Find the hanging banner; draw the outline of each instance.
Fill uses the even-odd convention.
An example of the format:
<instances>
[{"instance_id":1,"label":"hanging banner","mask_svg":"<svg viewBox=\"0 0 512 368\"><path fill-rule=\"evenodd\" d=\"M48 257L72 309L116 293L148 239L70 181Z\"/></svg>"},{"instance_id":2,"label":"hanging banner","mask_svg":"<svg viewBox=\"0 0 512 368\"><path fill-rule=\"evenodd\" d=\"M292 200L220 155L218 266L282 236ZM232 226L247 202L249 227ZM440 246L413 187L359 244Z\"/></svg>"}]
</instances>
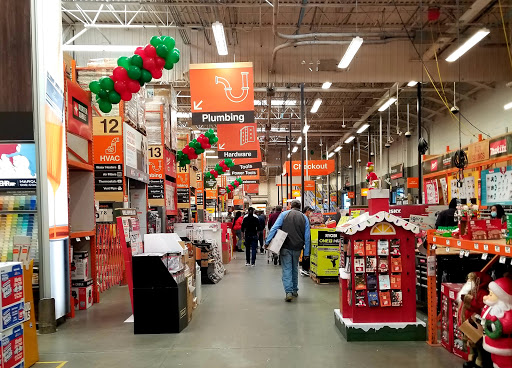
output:
<instances>
[{"instance_id":1,"label":"hanging banner","mask_svg":"<svg viewBox=\"0 0 512 368\"><path fill-rule=\"evenodd\" d=\"M184 167L178 167L177 180L176 184L177 186L177 200L178 208L190 208L190 179L189 166L187 165Z\"/></svg>"},{"instance_id":2,"label":"hanging banner","mask_svg":"<svg viewBox=\"0 0 512 368\"><path fill-rule=\"evenodd\" d=\"M315 181L309 180L311 181L304 181L304 190L307 191L315 191Z\"/></svg>"},{"instance_id":3,"label":"hanging banner","mask_svg":"<svg viewBox=\"0 0 512 368\"><path fill-rule=\"evenodd\" d=\"M177 192L176 183L165 180L165 200L166 214L169 215L177 215Z\"/></svg>"},{"instance_id":4,"label":"hanging banner","mask_svg":"<svg viewBox=\"0 0 512 368\"><path fill-rule=\"evenodd\" d=\"M419 188L419 178L417 177L411 177L407 178L407 188L410 189L415 188Z\"/></svg>"},{"instance_id":5,"label":"hanging banner","mask_svg":"<svg viewBox=\"0 0 512 368\"><path fill-rule=\"evenodd\" d=\"M243 188L244 186L244 192L248 194L259 194L259 184L247 183L246 185L244 181Z\"/></svg>"},{"instance_id":6,"label":"hanging banner","mask_svg":"<svg viewBox=\"0 0 512 368\"><path fill-rule=\"evenodd\" d=\"M229 124L218 125L217 132L219 140L218 143L218 159L224 159L229 158L233 160L236 165L251 163L261 163L261 157L260 146L257 134L257 126L256 122L251 124L245 124L241 125Z\"/></svg>"},{"instance_id":7,"label":"hanging banner","mask_svg":"<svg viewBox=\"0 0 512 368\"><path fill-rule=\"evenodd\" d=\"M68 132L78 135L88 140L92 140L92 123L91 93L83 90L78 84L68 79L66 80L67 94L67 99L68 123L67 128Z\"/></svg>"},{"instance_id":8,"label":"hanging banner","mask_svg":"<svg viewBox=\"0 0 512 368\"><path fill-rule=\"evenodd\" d=\"M330 174L335 170L335 160L310 160L305 162L305 167L307 168L309 176L322 176ZM292 161L292 176L301 176L302 168L301 161ZM283 169L286 174L289 172L290 162L286 161L283 165ZM304 173L306 170L304 168Z\"/></svg>"},{"instance_id":9,"label":"hanging banner","mask_svg":"<svg viewBox=\"0 0 512 368\"><path fill-rule=\"evenodd\" d=\"M438 184L436 179L432 179L434 180L425 180L425 203L430 204L439 204L439 195Z\"/></svg>"},{"instance_id":10,"label":"hanging banner","mask_svg":"<svg viewBox=\"0 0 512 368\"><path fill-rule=\"evenodd\" d=\"M162 145L150 145L148 147L149 169L148 200L150 200L150 206L164 206L164 181L165 177L164 158L164 149Z\"/></svg>"},{"instance_id":11,"label":"hanging banner","mask_svg":"<svg viewBox=\"0 0 512 368\"><path fill-rule=\"evenodd\" d=\"M176 162L176 158L175 154L168 149L166 148L164 152L165 162L165 173L166 177L175 178L176 178L176 166L177 168Z\"/></svg>"},{"instance_id":12,"label":"hanging banner","mask_svg":"<svg viewBox=\"0 0 512 368\"><path fill-rule=\"evenodd\" d=\"M125 122L123 129L124 150L125 176L145 183L149 183L147 150L147 137L143 135Z\"/></svg>"}]
</instances>

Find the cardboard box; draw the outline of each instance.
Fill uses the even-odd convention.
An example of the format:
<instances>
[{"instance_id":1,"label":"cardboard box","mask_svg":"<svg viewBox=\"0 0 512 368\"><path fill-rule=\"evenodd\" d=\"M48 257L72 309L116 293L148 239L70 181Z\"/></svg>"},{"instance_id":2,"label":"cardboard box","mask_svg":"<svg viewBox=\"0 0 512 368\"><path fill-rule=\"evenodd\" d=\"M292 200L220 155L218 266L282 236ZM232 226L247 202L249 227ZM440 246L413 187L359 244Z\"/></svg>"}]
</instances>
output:
<instances>
[{"instance_id":1,"label":"cardboard box","mask_svg":"<svg viewBox=\"0 0 512 368\"><path fill-rule=\"evenodd\" d=\"M10 305L24 301L23 286L23 273L22 264L18 262L2 262L0 265L0 278L2 286L1 307L2 309Z\"/></svg>"},{"instance_id":2,"label":"cardboard box","mask_svg":"<svg viewBox=\"0 0 512 368\"><path fill-rule=\"evenodd\" d=\"M474 343L477 343L483 336L483 326L479 323L475 321L473 321L473 325L469 320L467 320L459 326L459 330L464 333L464 334L468 339Z\"/></svg>"},{"instance_id":3,"label":"cardboard box","mask_svg":"<svg viewBox=\"0 0 512 368\"><path fill-rule=\"evenodd\" d=\"M85 310L89 308L93 305L93 296L92 294L93 288L92 284L94 280L87 280L85 281L72 281L72 287L71 292L74 299L74 304L75 310Z\"/></svg>"},{"instance_id":4,"label":"cardboard box","mask_svg":"<svg viewBox=\"0 0 512 368\"><path fill-rule=\"evenodd\" d=\"M23 322L24 322L24 302L18 302L20 303L13 304L9 306L2 308L2 331L9 329Z\"/></svg>"},{"instance_id":5,"label":"cardboard box","mask_svg":"<svg viewBox=\"0 0 512 368\"><path fill-rule=\"evenodd\" d=\"M194 296L194 292L195 288L194 283L194 276L188 276L187 279L187 308L188 322L192 321L192 317L193 309L195 309Z\"/></svg>"},{"instance_id":6,"label":"cardboard box","mask_svg":"<svg viewBox=\"0 0 512 368\"><path fill-rule=\"evenodd\" d=\"M230 256L229 251L225 250L223 250L222 253L222 260L223 264L228 264L230 261Z\"/></svg>"},{"instance_id":7,"label":"cardboard box","mask_svg":"<svg viewBox=\"0 0 512 368\"><path fill-rule=\"evenodd\" d=\"M88 280L89 270L89 256L87 251L75 251L73 255L73 261L71 267L71 280Z\"/></svg>"},{"instance_id":8,"label":"cardboard box","mask_svg":"<svg viewBox=\"0 0 512 368\"><path fill-rule=\"evenodd\" d=\"M20 325L13 328L7 330L1 333L0 338L1 336L0 360L2 363L2 368L20 368L24 366L24 346L23 325Z\"/></svg>"}]
</instances>

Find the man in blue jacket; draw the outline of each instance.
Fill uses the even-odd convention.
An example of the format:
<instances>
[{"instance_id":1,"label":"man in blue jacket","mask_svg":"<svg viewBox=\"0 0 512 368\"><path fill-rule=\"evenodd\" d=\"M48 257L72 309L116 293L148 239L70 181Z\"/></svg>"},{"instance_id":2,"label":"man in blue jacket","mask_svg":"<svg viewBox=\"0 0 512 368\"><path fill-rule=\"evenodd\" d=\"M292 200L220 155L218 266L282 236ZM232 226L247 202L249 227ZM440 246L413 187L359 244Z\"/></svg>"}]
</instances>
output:
<instances>
[{"instance_id":1,"label":"man in blue jacket","mask_svg":"<svg viewBox=\"0 0 512 368\"><path fill-rule=\"evenodd\" d=\"M275 235L278 229L280 229L288 234L286 239L282 246L280 253L282 268L282 280L286 295L285 302L291 302L294 297L298 297L298 267L300 255L303 248L305 257L310 255L311 242L310 227L308 218L301 211L301 202L296 200L291 203L291 209L280 214L269 233L266 240L267 247Z\"/></svg>"}]
</instances>

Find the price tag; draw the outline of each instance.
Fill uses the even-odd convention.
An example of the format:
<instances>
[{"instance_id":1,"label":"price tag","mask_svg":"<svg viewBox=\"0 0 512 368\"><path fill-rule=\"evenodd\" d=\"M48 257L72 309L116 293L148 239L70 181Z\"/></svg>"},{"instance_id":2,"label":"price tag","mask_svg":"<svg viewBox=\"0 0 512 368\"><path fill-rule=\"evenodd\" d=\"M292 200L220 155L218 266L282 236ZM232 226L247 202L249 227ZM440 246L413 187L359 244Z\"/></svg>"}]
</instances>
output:
<instances>
[{"instance_id":1,"label":"price tag","mask_svg":"<svg viewBox=\"0 0 512 368\"><path fill-rule=\"evenodd\" d=\"M501 246L497 245L495 247L495 252L498 252L496 253L500 252L500 247Z\"/></svg>"},{"instance_id":2,"label":"price tag","mask_svg":"<svg viewBox=\"0 0 512 368\"><path fill-rule=\"evenodd\" d=\"M510 246L506 246L505 248L505 252L508 253L510 253Z\"/></svg>"},{"instance_id":3,"label":"price tag","mask_svg":"<svg viewBox=\"0 0 512 368\"><path fill-rule=\"evenodd\" d=\"M436 250L437 248L438 247L434 244L431 245L431 250Z\"/></svg>"},{"instance_id":4,"label":"price tag","mask_svg":"<svg viewBox=\"0 0 512 368\"><path fill-rule=\"evenodd\" d=\"M485 251L488 251L489 247L487 244L484 244L483 247Z\"/></svg>"},{"instance_id":5,"label":"price tag","mask_svg":"<svg viewBox=\"0 0 512 368\"><path fill-rule=\"evenodd\" d=\"M481 258L484 260L486 260L488 258L488 254L487 253L483 253Z\"/></svg>"},{"instance_id":6,"label":"price tag","mask_svg":"<svg viewBox=\"0 0 512 368\"><path fill-rule=\"evenodd\" d=\"M448 238L446 241L446 245L450 245L450 241Z\"/></svg>"},{"instance_id":7,"label":"price tag","mask_svg":"<svg viewBox=\"0 0 512 368\"><path fill-rule=\"evenodd\" d=\"M433 242L436 242L436 237L433 237Z\"/></svg>"},{"instance_id":8,"label":"price tag","mask_svg":"<svg viewBox=\"0 0 512 368\"><path fill-rule=\"evenodd\" d=\"M449 253L450 252L450 248L448 247L446 247L446 253Z\"/></svg>"},{"instance_id":9,"label":"price tag","mask_svg":"<svg viewBox=\"0 0 512 368\"><path fill-rule=\"evenodd\" d=\"M460 247L461 247L461 241L457 241L457 246Z\"/></svg>"},{"instance_id":10,"label":"price tag","mask_svg":"<svg viewBox=\"0 0 512 368\"><path fill-rule=\"evenodd\" d=\"M477 250L479 249L479 244L478 243L474 243L474 249Z\"/></svg>"},{"instance_id":11,"label":"price tag","mask_svg":"<svg viewBox=\"0 0 512 368\"><path fill-rule=\"evenodd\" d=\"M467 249L465 252L465 257L469 257L470 253L469 249L468 251Z\"/></svg>"},{"instance_id":12,"label":"price tag","mask_svg":"<svg viewBox=\"0 0 512 368\"><path fill-rule=\"evenodd\" d=\"M76 242L80 242L81 241L80 238L76 238Z\"/></svg>"},{"instance_id":13,"label":"price tag","mask_svg":"<svg viewBox=\"0 0 512 368\"><path fill-rule=\"evenodd\" d=\"M464 250L460 250L459 254L460 258L463 258L464 256Z\"/></svg>"},{"instance_id":14,"label":"price tag","mask_svg":"<svg viewBox=\"0 0 512 368\"><path fill-rule=\"evenodd\" d=\"M504 256L500 256L500 258L499 263L504 264L505 264L506 260L506 257Z\"/></svg>"},{"instance_id":15,"label":"price tag","mask_svg":"<svg viewBox=\"0 0 512 368\"><path fill-rule=\"evenodd\" d=\"M85 240L90 240L90 238L91 237L87 236L86 235Z\"/></svg>"}]
</instances>

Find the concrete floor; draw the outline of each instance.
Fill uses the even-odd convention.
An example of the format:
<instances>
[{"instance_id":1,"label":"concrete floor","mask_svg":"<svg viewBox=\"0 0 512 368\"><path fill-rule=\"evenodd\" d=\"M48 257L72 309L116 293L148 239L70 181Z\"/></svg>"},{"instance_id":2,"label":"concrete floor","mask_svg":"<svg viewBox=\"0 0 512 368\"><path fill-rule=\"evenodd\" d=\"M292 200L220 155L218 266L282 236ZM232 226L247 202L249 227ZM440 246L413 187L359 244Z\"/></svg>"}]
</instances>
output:
<instances>
[{"instance_id":1,"label":"concrete floor","mask_svg":"<svg viewBox=\"0 0 512 368\"><path fill-rule=\"evenodd\" d=\"M338 307L338 285L317 285L308 278L300 278L299 298L291 303L285 303L281 280L281 269L258 259L256 268L245 267L243 256L227 266L228 274L219 284L203 286L203 302L194 312L192 321L182 333L174 335L133 335L133 324L123 323L131 314L127 287L118 287L102 294L102 301L87 311L78 312L75 319L67 321L56 334L39 336L40 362L67 362L63 368L120 367L238 367L326 367L363 368L412 367L437 368L460 367L463 362L440 347L429 347L425 342L367 342L347 343L335 328L332 310ZM53 364L38 364L34 367L54 368Z\"/></svg>"}]
</instances>

